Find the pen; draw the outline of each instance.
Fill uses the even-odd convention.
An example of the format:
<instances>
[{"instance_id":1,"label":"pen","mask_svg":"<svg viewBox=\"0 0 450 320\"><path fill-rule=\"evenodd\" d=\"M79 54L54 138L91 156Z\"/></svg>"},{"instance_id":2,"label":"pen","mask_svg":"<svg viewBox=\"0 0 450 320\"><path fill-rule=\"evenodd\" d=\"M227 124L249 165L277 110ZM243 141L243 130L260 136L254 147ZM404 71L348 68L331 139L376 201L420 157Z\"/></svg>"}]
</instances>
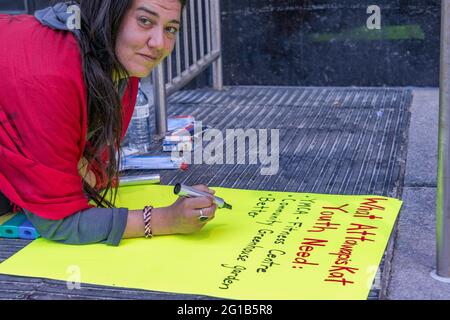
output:
<instances>
[{"instance_id":1,"label":"pen","mask_svg":"<svg viewBox=\"0 0 450 320\"><path fill-rule=\"evenodd\" d=\"M213 197L214 201L218 208L221 208L232 209L232 206L224 201L221 197L214 196L209 193L200 191L191 187L181 184L180 185L179 183L175 185L174 192L177 195L181 197L202 197L204 196L209 197Z\"/></svg>"},{"instance_id":2,"label":"pen","mask_svg":"<svg viewBox=\"0 0 450 320\"><path fill-rule=\"evenodd\" d=\"M129 186L144 185L155 184L159 184L161 180L160 174L149 174L145 175L129 175L120 177L120 186Z\"/></svg>"}]
</instances>

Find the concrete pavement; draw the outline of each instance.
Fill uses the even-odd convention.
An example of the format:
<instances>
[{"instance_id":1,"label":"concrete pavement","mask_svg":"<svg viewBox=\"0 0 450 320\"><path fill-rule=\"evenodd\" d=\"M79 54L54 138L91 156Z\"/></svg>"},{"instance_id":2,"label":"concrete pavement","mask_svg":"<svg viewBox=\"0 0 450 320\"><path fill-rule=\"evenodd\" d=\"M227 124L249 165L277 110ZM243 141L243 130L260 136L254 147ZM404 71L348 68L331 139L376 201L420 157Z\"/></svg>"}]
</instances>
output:
<instances>
[{"instance_id":1,"label":"concrete pavement","mask_svg":"<svg viewBox=\"0 0 450 320\"><path fill-rule=\"evenodd\" d=\"M387 299L396 300L415 300L450 299L450 284L436 281L429 274L436 268L436 229L435 225L437 167L438 137L439 93L437 88L413 89L414 96L411 111L411 122L409 130L409 136L405 183L403 194L404 203L399 217L391 263L391 270L386 289Z\"/></svg>"}]
</instances>

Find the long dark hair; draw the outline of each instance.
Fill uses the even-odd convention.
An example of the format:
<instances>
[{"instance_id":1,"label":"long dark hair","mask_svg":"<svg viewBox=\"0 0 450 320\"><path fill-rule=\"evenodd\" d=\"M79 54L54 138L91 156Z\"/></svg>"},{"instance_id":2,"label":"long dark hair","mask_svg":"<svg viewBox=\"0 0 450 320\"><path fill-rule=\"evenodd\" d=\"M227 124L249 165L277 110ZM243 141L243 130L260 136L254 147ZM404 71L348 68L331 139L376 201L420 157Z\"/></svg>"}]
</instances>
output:
<instances>
[{"instance_id":1,"label":"long dark hair","mask_svg":"<svg viewBox=\"0 0 450 320\"><path fill-rule=\"evenodd\" d=\"M116 56L115 49L116 39L120 25L126 13L132 4L132 0L77 0L81 13L81 27L79 39L79 43L82 59L84 80L87 92L87 109L88 116L87 143L83 155L89 163L95 163L99 172L105 172L107 179L107 185L103 191L97 190L83 180L83 188L89 199L94 201L99 207L112 207L116 197L117 189L111 194L108 201L105 196L112 188L114 179L118 180L120 153L120 145L122 130L122 105L118 89L112 78L114 72L128 76L127 72ZM103 163L102 154L106 148L108 157L107 163Z\"/></svg>"},{"instance_id":2,"label":"long dark hair","mask_svg":"<svg viewBox=\"0 0 450 320\"><path fill-rule=\"evenodd\" d=\"M87 90L88 134L84 157L90 163L97 163L100 172L106 173L107 184L103 190L96 190L83 180L83 189L88 198L101 207L113 207L116 198L119 179L120 146L123 127L122 120L122 104L117 85L113 79L113 73L128 77L128 73L117 57L115 51L117 37L119 29L125 15L132 5L133 0L75 0L80 7L81 15L81 31L78 39L82 58L84 79ZM106 147L108 158L105 164L102 160L102 154ZM113 180L118 182L113 191ZM184 8L185 0L179 0ZM106 199L108 192L110 197Z\"/></svg>"}]
</instances>

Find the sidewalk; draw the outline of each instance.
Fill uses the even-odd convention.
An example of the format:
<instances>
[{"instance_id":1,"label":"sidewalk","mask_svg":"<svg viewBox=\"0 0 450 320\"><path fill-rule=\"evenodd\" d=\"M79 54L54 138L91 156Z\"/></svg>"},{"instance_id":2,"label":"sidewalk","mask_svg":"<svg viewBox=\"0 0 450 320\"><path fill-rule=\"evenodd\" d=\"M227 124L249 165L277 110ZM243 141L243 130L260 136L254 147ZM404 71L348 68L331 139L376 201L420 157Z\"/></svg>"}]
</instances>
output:
<instances>
[{"instance_id":1,"label":"sidewalk","mask_svg":"<svg viewBox=\"0 0 450 320\"><path fill-rule=\"evenodd\" d=\"M411 122L409 132L408 153L406 167L405 185L403 191L403 199L404 203L399 218L391 264L391 271L387 289L387 299L393 300L402 299L426 300L431 299L450 299L450 284L442 283L433 279L430 274L436 267L436 231L435 224L437 167L438 137L439 93L437 88L430 88L426 89L413 89L414 96L411 111Z\"/></svg>"}]
</instances>

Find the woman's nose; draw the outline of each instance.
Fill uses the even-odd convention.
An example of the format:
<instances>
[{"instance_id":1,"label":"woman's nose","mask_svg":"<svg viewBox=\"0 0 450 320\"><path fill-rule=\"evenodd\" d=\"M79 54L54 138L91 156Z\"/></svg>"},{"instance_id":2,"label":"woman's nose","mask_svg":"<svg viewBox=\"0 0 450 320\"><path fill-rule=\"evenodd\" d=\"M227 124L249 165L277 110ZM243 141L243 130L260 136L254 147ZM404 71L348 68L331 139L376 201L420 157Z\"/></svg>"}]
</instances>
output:
<instances>
[{"instance_id":1,"label":"woman's nose","mask_svg":"<svg viewBox=\"0 0 450 320\"><path fill-rule=\"evenodd\" d=\"M164 30L161 28L153 28L148 42L148 46L151 48L160 50L164 49Z\"/></svg>"}]
</instances>

